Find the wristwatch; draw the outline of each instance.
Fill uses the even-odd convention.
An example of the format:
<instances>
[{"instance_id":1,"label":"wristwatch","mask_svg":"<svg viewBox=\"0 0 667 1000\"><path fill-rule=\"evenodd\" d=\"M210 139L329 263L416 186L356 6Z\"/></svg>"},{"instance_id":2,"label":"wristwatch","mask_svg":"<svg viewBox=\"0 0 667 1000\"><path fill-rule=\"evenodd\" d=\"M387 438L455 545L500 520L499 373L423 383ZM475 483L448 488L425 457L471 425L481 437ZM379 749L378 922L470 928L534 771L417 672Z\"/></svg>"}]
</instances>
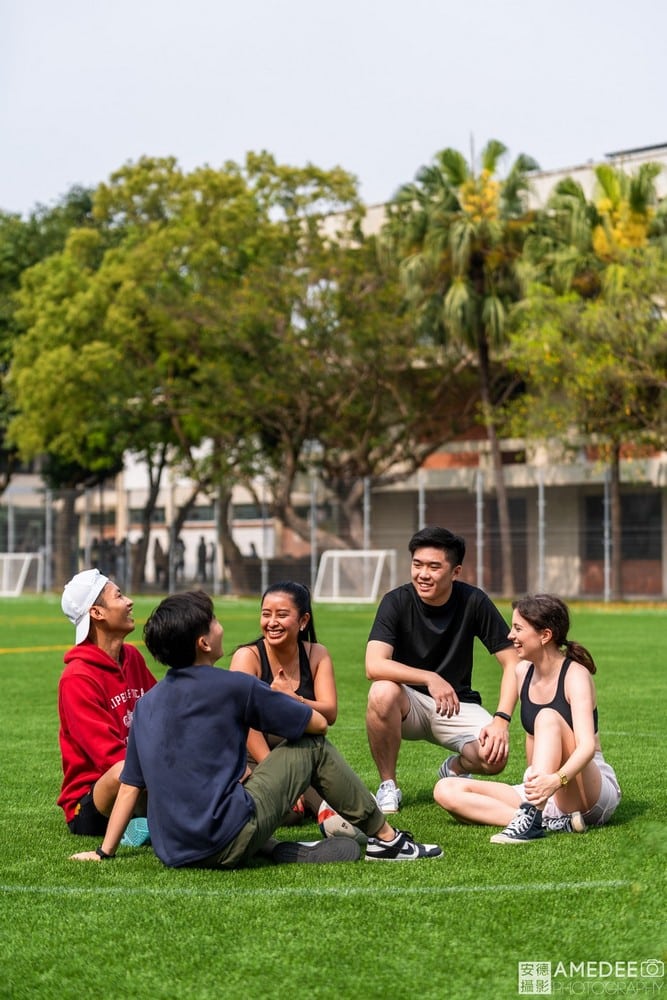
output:
<instances>
[{"instance_id":1,"label":"wristwatch","mask_svg":"<svg viewBox=\"0 0 667 1000\"><path fill-rule=\"evenodd\" d=\"M101 860L111 860L115 858L115 855L109 854L104 851L100 845L95 850L95 852Z\"/></svg>"},{"instance_id":2,"label":"wristwatch","mask_svg":"<svg viewBox=\"0 0 667 1000\"><path fill-rule=\"evenodd\" d=\"M568 783L569 779L567 775L564 771L559 771L558 775L560 782L561 787L565 787Z\"/></svg>"}]
</instances>

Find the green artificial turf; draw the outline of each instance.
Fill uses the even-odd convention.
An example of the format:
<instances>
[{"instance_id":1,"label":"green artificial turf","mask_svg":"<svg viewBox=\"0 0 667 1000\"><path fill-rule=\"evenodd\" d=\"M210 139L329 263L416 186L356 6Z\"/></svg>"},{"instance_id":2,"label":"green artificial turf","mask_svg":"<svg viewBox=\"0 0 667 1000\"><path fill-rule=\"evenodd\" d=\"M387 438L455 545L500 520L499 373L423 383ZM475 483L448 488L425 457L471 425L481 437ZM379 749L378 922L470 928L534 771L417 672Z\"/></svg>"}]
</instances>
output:
<instances>
[{"instance_id":1,"label":"green artificial turf","mask_svg":"<svg viewBox=\"0 0 667 1000\"><path fill-rule=\"evenodd\" d=\"M64 650L72 643L72 626L62 617L57 596L0 600L1 755L0 828L1 899L0 998L80 998L273 998L511 998L529 993L525 980L519 993L519 963L551 962L553 995L657 995L664 984L658 964L642 966L653 977L621 976L622 969L665 960L665 634L665 607L573 607L571 636L590 648L595 657L603 751L618 771L624 797L611 825L579 836L554 836L526 847L490 845L491 829L459 826L432 802L432 789L444 752L433 746L404 744L398 767L404 802L398 825L444 847L443 859L418 863L279 866L262 864L234 873L165 869L148 848L121 848L117 861L101 864L71 862L68 855L97 843L70 835L55 801L60 785L56 691ZM374 792L378 780L365 740L364 709L367 690L362 657L374 607L321 605L315 609L318 636L333 653L339 689L339 718L329 735ZM218 600L217 613L225 628L225 667L236 644L258 635L258 601ZM479 647L475 676L487 706L494 709L499 677L497 662ZM515 718L507 780L519 781L524 765L522 732ZM136 600L137 628L131 639L141 645L141 628L156 599ZM284 836L313 839L319 835L313 823ZM614 975L590 978L587 973L605 973L610 962Z\"/></svg>"}]
</instances>

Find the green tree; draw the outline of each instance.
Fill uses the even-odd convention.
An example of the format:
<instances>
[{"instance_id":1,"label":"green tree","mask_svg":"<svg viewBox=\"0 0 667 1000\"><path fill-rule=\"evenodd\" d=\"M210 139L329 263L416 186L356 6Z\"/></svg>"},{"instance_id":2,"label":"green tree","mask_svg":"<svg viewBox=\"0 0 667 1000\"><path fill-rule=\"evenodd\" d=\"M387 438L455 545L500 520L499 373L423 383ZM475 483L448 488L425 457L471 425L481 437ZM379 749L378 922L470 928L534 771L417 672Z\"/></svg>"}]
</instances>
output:
<instances>
[{"instance_id":1,"label":"green tree","mask_svg":"<svg viewBox=\"0 0 667 1000\"><path fill-rule=\"evenodd\" d=\"M12 382L18 411L11 430L25 455L50 451L66 461L74 451L95 463L97 446L105 455L116 449L137 451L149 462L169 443L170 457L203 491L229 499L233 483L247 480L276 458L266 450L264 434L268 421L259 418L279 382L278 355L287 359L281 370L291 373L300 339L292 329L295 310L293 270L311 260L324 213L349 204L353 183L340 171L281 168L267 154L249 158L245 169L229 163L220 172L206 168L184 175L173 160L144 160L121 169L95 193L95 221L108 242L100 255L98 234L75 229L64 251L27 273L21 295L24 332L13 359ZM238 565L230 533L223 536L228 564ZM264 304L270 309L271 323L260 322ZM282 281L269 282L270 294L264 284L275 272ZM91 385L91 392L77 392L77 384ZM272 379L262 379L269 361ZM301 290L305 281L301 274L295 282Z\"/></svg>"},{"instance_id":2,"label":"green tree","mask_svg":"<svg viewBox=\"0 0 667 1000\"><path fill-rule=\"evenodd\" d=\"M461 347L474 358L479 382L480 412L489 443L498 511L502 560L502 589L506 595L514 592L510 517L495 412L511 389L505 379L495 380L493 362L505 346L508 307L521 296L516 266L532 217L527 208L528 173L537 167L536 162L522 153L514 162L504 180L498 178L498 167L507 147L493 139L482 149L479 173L469 166L461 152L448 148L435 155L433 163L419 170L415 182L402 187L391 210L388 230L398 246L404 280L417 317L417 330L434 341Z\"/></svg>"},{"instance_id":3,"label":"green tree","mask_svg":"<svg viewBox=\"0 0 667 1000\"><path fill-rule=\"evenodd\" d=\"M296 510L293 500L296 478L312 468L313 455L317 454L317 470L338 503L339 517L335 532L319 525L317 541L319 548L363 544L362 519L363 482L366 477L378 483L409 475L443 439L443 414L446 404L458 405L471 387L462 379L448 379L444 367L433 362L443 353L425 344L415 344L414 331L403 307L396 265L378 253L375 238L362 236L357 191L348 175L280 167L265 155L250 164L253 187L266 197L266 209L275 226L247 274L248 282L238 300L237 370L247 383L260 438L264 475L270 482L275 514L298 535L309 540L312 525Z\"/></svg>"},{"instance_id":4,"label":"green tree","mask_svg":"<svg viewBox=\"0 0 667 1000\"><path fill-rule=\"evenodd\" d=\"M664 206L658 203L655 182L661 168L655 164L643 164L634 176L605 164L595 169L597 182L591 201L586 198L581 187L569 178L557 185L533 237L527 242L523 271L528 296L517 310L518 325L510 357L528 387L526 395L514 408L514 428L542 437L546 427L549 435L566 442L574 428L578 447L585 434L609 466L611 539L611 596L620 597L622 556L621 529L620 463L623 446L664 446L665 422L665 303Z\"/></svg>"},{"instance_id":5,"label":"green tree","mask_svg":"<svg viewBox=\"0 0 667 1000\"><path fill-rule=\"evenodd\" d=\"M361 544L361 505L363 476L389 477L400 462L405 476L442 440L442 412L456 403L463 413L470 388L464 380L447 380L437 347L414 343L413 332L404 315L395 268L382 261L372 240L363 240L357 224L361 213L354 180L343 171L279 165L265 152L217 171L205 168L184 174L173 160L142 160L117 172L94 195L95 230L73 229L64 249L26 272L19 298L23 333L14 352L11 381L17 410L11 433L25 456L47 452L66 464L76 456L93 469L106 457L133 451L154 469L149 502L154 502L164 461L176 466L196 484L187 505L199 491L217 499L223 512L237 482L252 488L258 474L271 484L275 514L305 538L311 529L295 508L293 495L296 478L307 469L314 441L323 457L319 467L345 514L344 539L324 534L319 544ZM244 568L223 514L220 526L225 556L236 590L247 590ZM149 506L145 513L144 552L148 545ZM332 231L333 216L340 218L341 232Z\"/></svg>"},{"instance_id":6,"label":"green tree","mask_svg":"<svg viewBox=\"0 0 667 1000\"><path fill-rule=\"evenodd\" d=\"M211 330L217 331L226 283L238 281L238 260L244 246L235 217L239 216L253 235L257 227L237 205L247 188L232 170L222 173L206 170L183 176L172 161L143 160L118 172L96 193L94 211L100 232L73 230L64 250L27 272L19 298L25 331L14 351L11 376L17 410L10 433L26 456L48 452L67 462L75 453L94 469L100 456L138 453L148 466L151 480L138 563L143 566L149 540L151 505L155 505L167 457L196 473L194 454L206 432L197 393L211 360L220 358L221 341L212 339ZM229 367L216 361L217 387L209 399L234 397ZM229 410L229 435L234 432Z\"/></svg>"},{"instance_id":7,"label":"green tree","mask_svg":"<svg viewBox=\"0 0 667 1000\"><path fill-rule=\"evenodd\" d=\"M524 283L546 283L558 293L573 291L586 300L600 295L605 270L628 251L648 245L660 245L667 252L667 203L658 201L655 182L662 168L656 163L645 163L632 176L608 164L602 164L595 168L595 187L591 199L587 197L580 183L568 177L557 183L550 196L544 211L538 214L526 243L520 269Z\"/></svg>"},{"instance_id":8,"label":"green tree","mask_svg":"<svg viewBox=\"0 0 667 1000\"><path fill-rule=\"evenodd\" d=\"M446 355L439 346L416 339L412 318L403 306L403 293L397 268L378 251L376 238L368 238L353 247L343 249L327 291L331 294L334 325L322 358L328 370L320 400L318 438L322 453L321 470L325 483L337 498L348 533L348 544L363 545L363 483L379 486L402 480L416 471L431 452L471 425L478 396L472 372L451 354Z\"/></svg>"},{"instance_id":9,"label":"green tree","mask_svg":"<svg viewBox=\"0 0 667 1000\"><path fill-rule=\"evenodd\" d=\"M14 342L21 332L15 318L16 304L15 293L19 287L23 271L52 254L62 250L70 230L75 227L92 224L91 207L91 190L74 186L58 203L49 207L38 205L25 219L16 214L0 213L0 494L6 488L18 461L18 451L7 442L6 431L12 413L4 382L9 366Z\"/></svg>"},{"instance_id":10,"label":"green tree","mask_svg":"<svg viewBox=\"0 0 667 1000\"><path fill-rule=\"evenodd\" d=\"M99 302L95 308L91 288L96 273L86 264L90 247L95 252L100 237L93 230L73 230L64 250L48 257L25 272L17 298L16 322L25 330L15 340L7 385L12 411L7 437L25 460L44 455L49 486L63 491L55 509L63 527L56 530L55 583L62 583L71 572L75 543L71 530L77 493L122 468L122 456L132 441L132 429L125 420L125 402L132 394L120 345L106 342L98 333L103 320Z\"/></svg>"}]
</instances>

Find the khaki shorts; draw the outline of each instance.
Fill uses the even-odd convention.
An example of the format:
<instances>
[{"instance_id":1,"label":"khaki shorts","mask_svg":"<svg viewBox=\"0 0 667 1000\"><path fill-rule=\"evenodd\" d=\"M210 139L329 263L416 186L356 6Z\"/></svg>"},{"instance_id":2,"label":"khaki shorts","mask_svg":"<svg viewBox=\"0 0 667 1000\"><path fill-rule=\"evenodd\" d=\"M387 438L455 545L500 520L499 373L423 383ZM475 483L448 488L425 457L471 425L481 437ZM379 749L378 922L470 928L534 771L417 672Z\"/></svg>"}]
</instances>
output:
<instances>
[{"instance_id":1,"label":"khaki shorts","mask_svg":"<svg viewBox=\"0 0 667 1000\"><path fill-rule=\"evenodd\" d=\"M467 744L478 739L481 729L490 724L492 717L481 705L469 702L460 702L460 712L449 718L436 713L434 698L405 685L402 686L410 702L408 714L402 721L402 738L408 740L424 740L451 750L459 754Z\"/></svg>"},{"instance_id":2,"label":"khaki shorts","mask_svg":"<svg viewBox=\"0 0 667 1000\"><path fill-rule=\"evenodd\" d=\"M593 760L596 764L601 776L601 785L599 798L593 807L582 815L585 822L588 826L600 826L605 824L613 814L621 799L621 792L616 775L611 765L605 761L602 753L598 751L594 755ZM547 801L542 815L547 818L556 818L566 814L556 804L552 796ZM523 783L513 786L521 798L521 802L525 801L525 790ZM525 782L528 769L523 774Z\"/></svg>"}]
</instances>

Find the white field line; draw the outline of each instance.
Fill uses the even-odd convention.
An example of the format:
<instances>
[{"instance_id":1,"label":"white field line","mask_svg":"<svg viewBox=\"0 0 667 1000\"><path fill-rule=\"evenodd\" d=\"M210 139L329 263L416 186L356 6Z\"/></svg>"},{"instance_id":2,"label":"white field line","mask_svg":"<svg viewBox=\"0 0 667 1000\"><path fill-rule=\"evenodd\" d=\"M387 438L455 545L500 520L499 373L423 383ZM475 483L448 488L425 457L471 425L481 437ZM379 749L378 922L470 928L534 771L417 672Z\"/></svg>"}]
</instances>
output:
<instances>
[{"instance_id":1,"label":"white field line","mask_svg":"<svg viewBox=\"0 0 667 1000\"><path fill-rule=\"evenodd\" d=\"M665 731L642 732L632 731L616 731L604 730L600 732L604 739L608 737L628 737L634 740L638 738L665 738Z\"/></svg>"},{"instance_id":2,"label":"white field line","mask_svg":"<svg viewBox=\"0 0 667 1000\"><path fill-rule=\"evenodd\" d=\"M246 897L315 897L330 896L344 898L363 896L386 896L391 897L433 895L459 895L489 893L499 893L512 894L526 892L539 892L595 890L603 890L629 887L637 884L632 880L602 880L596 881L558 882L519 884L502 884L477 887L472 886L378 887L374 886L358 887L318 887L308 888L284 887L247 889L235 888L224 888L213 890L205 890L178 888L130 888L121 886L77 887L60 886L46 887L22 885L0 885L0 892L10 894L24 894L64 896L91 895L110 896L142 896L184 898L223 898L239 901ZM224 872L216 876L224 879Z\"/></svg>"},{"instance_id":3,"label":"white field line","mask_svg":"<svg viewBox=\"0 0 667 1000\"><path fill-rule=\"evenodd\" d=\"M658 739L665 740L665 730L661 731L646 732L638 731L605 731L601 733L603 743L609 738L627 738L636 741L640 739ZM338 733L350 732L356 735L360 732L358 727L348 727L336 725L336 730L333 734L333 740ZM443 747L441 752L446 755L450 752ZM522 743L520 747L515 753L523 752ZM524 734L518 734L517 741L522 739ZM330 732L328 738L332 737Z\"/></svg>"}]
</instances>

